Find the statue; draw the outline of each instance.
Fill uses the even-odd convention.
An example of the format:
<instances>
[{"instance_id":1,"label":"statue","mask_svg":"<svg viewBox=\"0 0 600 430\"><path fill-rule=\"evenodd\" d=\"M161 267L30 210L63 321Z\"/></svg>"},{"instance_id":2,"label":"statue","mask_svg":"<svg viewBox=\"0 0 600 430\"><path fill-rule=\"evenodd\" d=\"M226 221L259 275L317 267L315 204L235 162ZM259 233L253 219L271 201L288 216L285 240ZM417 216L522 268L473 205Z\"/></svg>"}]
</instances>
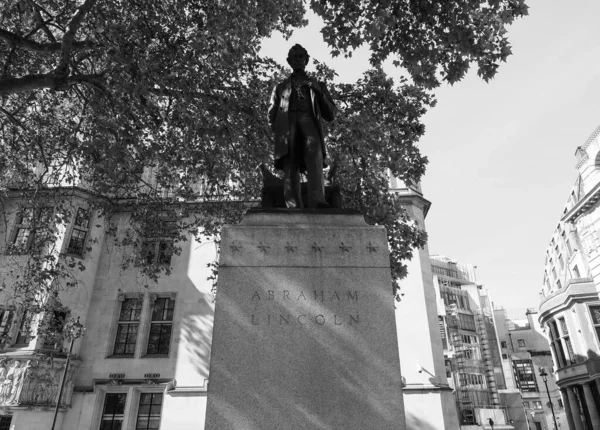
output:
<instances>
[{"instance_id":1,"label":"statue","mask_svg":"<svg viewBox=\"0 0 600 430\"><path fill-rule=\"evenodd\" d=\"M268 110L268 123L275 136L274 164L276 169L284 170L283 184L285 205L289 208L305 208L301 194L300 173L307 172L308 198L307 207L312 208L328 208L329 206L325 198L323 170L326 153L322 121L333 121L336 109L332 99L324 83L308 76L304 71L310 57L302 45L296 44L289 51L287 60L294 73L273 89Z\"/></svg>"}]
</instances>

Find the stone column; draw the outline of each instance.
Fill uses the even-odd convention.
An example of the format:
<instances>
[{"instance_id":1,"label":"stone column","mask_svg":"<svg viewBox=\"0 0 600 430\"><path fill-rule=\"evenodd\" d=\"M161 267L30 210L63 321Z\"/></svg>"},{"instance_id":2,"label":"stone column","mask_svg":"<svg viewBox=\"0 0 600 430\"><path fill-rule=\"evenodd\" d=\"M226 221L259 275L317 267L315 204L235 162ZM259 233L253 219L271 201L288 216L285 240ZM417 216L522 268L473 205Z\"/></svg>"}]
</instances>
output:
<instances>
[{"instance_id":1,"label":"stone column","mask_svg":"<svg viewBox=\"0 0 600 430\"><path fill-rule=\"evenodd\" d=\"M596 404L591 390L590 383L583 384L583 388L585 399L591 420L592 428L596 429L600 429L600 418Z\"/></svg>"},{"instance_id":2,"label":"stone column","mask_svg":"<svg viewBox=\"0 0 600 430\"><path fill-rule=\"evenodd\" d=\"M568 404L570 405L570 409L572 413L573 425L572 429L577 430L584 430L583 424L581 420L581 413L578 401L574 391L573 387L568 387L566 388L568 399Z\"/></svg>"},{"instance_id":3,"label":"stone column","mask_svg":"<svg viewBox=\"0 0 600 430\"><path fill-rule=\"evenodd\" d=\"M568 424L568 428L571 429L575 429L574 419L573 417L569 399L568 396L567 390L565 388L561 388L560 391L561 392L564 405L565 413L567 418Z\"/></svg>"}]
</instances>

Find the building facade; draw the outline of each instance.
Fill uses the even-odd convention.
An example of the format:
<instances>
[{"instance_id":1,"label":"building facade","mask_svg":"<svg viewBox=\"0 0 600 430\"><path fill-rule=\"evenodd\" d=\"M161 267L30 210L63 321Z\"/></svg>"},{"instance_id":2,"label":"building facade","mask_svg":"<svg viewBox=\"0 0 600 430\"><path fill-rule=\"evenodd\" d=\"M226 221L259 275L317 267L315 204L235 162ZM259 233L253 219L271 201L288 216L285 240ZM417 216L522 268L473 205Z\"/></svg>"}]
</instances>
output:
<instances>
[{"instance_id":1,"label":"building facade","mask_svg":"<svg viewBox=\"0 0 600 430\"><path fill-rule=\"evenodd\" d=\"M494 311L501 348L501 354L507 382L507 389L517 389L521 402L521 407L525 412L520 420L515 422L515 428L522 430L555 430L554 420L556 417L556 425L561 424L559 428L564 430L569 428L565 412L564 403L557 385L551 374L553 368L553 364L548 341L541 328L538 321L538 312L534 309L529 309L526 314L526 318L517 320L507 318L505 309L495 309ZM541 373L546 373L546 383Z\"/></svg>"},{"instance_id":2,"label":"building facade","mask_svg":"<svg viewBox=\"0 0 600 430\"><path fill-rule=\"evenodd\" d=\"M554 376L561 393L570 428L578 430L600 428L600 329L600 302L599 298L600 268L600 185L600 126L584 143L576 149L576 179L556 228L552 235L546 251L539 314L539 322L549 340L554 366Z\"/></svg>"},{"instance_id":3,"label":"building facade","mask_svg":"<svg viewBox=\"0 0 600 430\"><path fill-rule=\"evenodd\" d=\"M396 319L402 379L407 430L428 430L457 429L459 425L458 416L452 388L447 381L444 360L442 338L438 326L435 288L433 282L432 268L427 246L421 249L415 249L412 260L407 262L408 274L401 284L404 295L400 302L396 304ZM421 228L425 230L425 220L430 204L423 196L419 187L407 187L399 181L393 179L391 189L401 197L405 208L413 220L417 222Z\"/></svg>"},{"instance_id":4,"label":"building facade","mask_svg":"<svg viewBox=\"0 0 600 430\"><path fill-rule=\"evenodd\" d=\"M43 242L51 258L45 263L71 270L73 283L59 291L65 314L51 315L42 308L25 314L11 291L0 291L0 328L4 341L0 350L0 430L51 428L59 392L63 384L55 428L66 430L145 429L203 429L205 418L215 296L211 268L217 260L217 246L211 238L188 235L179 253L168 252L173 239L168 216L156 215L156 226L136 244L114 240L126 236L135 220L126 205L107 220L90 209L96 196L82 189L70 189L69 210L54 206L57 189L47 189L36 207L28 206L17 190L1 201L4 207L0 222L0 278L9 285L29 265L30 259L26 252L40 232L39 225L54 232L52 242ZM405 300L397 305L397 320L407 428L437 430L459 427L453 392L446 378L429 257L426 250L418 250L409 265L410 274L404 283ZM85 327L85 334L71 343L66 339L49 339L36 335L38 327L54 317L60 324L77 317ZM397 186L392 190L402 196L406 208L422 227L429 205L418 188ZM170 265L173 273L152 279L140 269L140 259L156 267ZM58 214L66 220L61 228L52 221ZM53 299L43 292L35 299L42 303ZM56 280L49 277L41 285L52 285ZM66 368L68 350L72 344L70 363Z\"/></svg>"},{"instance_id":5,"label":"building facade","mask_svg":"<svg viewBox=\"0 0 600 430\"><path fill-rule=\"evenodd\" d=\"M131 221L131 213L125 209L113 215L109 221L89 210L90 201L97 197L83 190L74 190L67 228L56 230L53 241L45 244L54 260L45 263L70 268L75 283L60 290L60 298L65 307L65 314L58 317L62 321L78 317L86 329L84 336L73 342L72 358L66 376L55 428L67 430L86 429L156 429L161 428L194 429L203 428L211 341L214 297L208 264L216 259L216 245L208 239L200 242L189 236L178 255L169 255L167 243L172 240L167 233L145 237L137 250L132 246L118 246L106 232L111 227L117 236L124 234ZM0 297L3 344L0 353L0 429L50 429L70 345L67 339L46 339L36 335L38 326L48 319L48 312L23 313L18 292L3 290ZM13 280L32 262L25 252L39 232L40 213L49 211L52 219L58 209L53 206L55 189L38 199L42 208L22 209L20 193L2 201L5 210L0 233L0 275L3 281ZM153 282L139 270L140 257L156 265L171 265L172 273ZM53 298L46 296L42 285L36 301L43 304ZM123 261L128 258L135 260L129 267L123 268ZM50 278L43 281L49 285L56 280ZM80 262L86 267L82 270L77 267ZM159 220L166 226L170 220Z\"/></svg>"},{"instance_id":6,"label":"building facade","mask_svg":"<svg viewBox=\"0 0 600 430\"><path fill-rule=\"evenodd\" d=\"M437 303L439 329L441 334L446 365L446 374L449 385L454 389L456 405L461 429L491 428L490 419L495 423L494 429L514 429L513 423L517 418L514 411L508 408L506 402L501 393L506 387L492 305L488 292L476 280L475 267L471 265L461 264L445 256L433 255L430 258Z\"/></svg>"}]
</instances>

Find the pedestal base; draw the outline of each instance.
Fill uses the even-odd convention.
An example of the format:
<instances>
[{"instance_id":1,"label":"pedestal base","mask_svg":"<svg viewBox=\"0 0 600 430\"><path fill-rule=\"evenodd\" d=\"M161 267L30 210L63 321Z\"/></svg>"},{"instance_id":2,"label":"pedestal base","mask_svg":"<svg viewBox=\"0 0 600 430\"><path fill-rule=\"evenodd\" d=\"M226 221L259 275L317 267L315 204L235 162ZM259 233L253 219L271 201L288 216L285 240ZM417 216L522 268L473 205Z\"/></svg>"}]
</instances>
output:
<instances>
[{"instance_id":1,"label":"pedestal base","mask_svg":"<svg viewBox=\"0 0 600 430\"><path fill-rule=\"evenodd\" d=\"M282 212L249 212L240 225L223 228L208 393L206 429L278 430L285 429L405 429L401 380L386 232L382 227L368 226L361 215L294 211Z\"/></svg>"}]
</instances>

